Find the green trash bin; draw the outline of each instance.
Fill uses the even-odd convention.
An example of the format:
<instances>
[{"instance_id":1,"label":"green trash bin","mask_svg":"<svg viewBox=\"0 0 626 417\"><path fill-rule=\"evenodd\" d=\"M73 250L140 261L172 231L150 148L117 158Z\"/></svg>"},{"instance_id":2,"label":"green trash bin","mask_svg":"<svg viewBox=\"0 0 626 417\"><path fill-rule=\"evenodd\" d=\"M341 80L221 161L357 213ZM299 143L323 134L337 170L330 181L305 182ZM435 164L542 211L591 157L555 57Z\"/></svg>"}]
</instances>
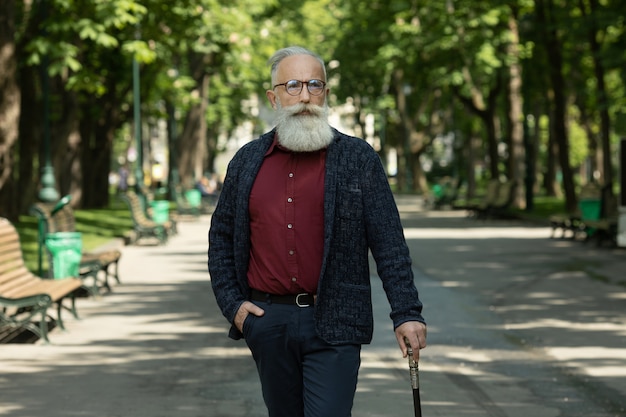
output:
<instances>
[{"instance_id":1,"label":"green trash bin","mask_svg":"<svg viewBox=\"0 0 626 417\"><path fill-rule=\"evenodd\" d=\"M435 198L437 199L441 198L444 194L444 187L439 184L436 184L432 186L432 192Z\"/></svg>"},{"instance_id":2,"label":"green trash bin","mask_svg":"<svg viewBox=\"0 0 626 417\"><path fill-rule=\"evenodd\" d=\"M194 208L199 208L201 205L201 200L202 196L200 191L195 189L190 189L192 190L187 190L185 193L185 197L190 206Z\"/></svg>"},{"instance_id":3,"label":"green trash bin","mask_svg":"<svg viewBox=\"0 0 626 417\"><path fill-rule=\"evenodd\" d=\"M152 208L152 220L157 223L162 224L167 222L169 218L169 200L155 200L150 203Z\"/></svg>"},{"instance_id":4,"label":"green trash bin","mask_svg":"<svg viewBox=\"0 0 626 417\"><path fill-rule=\"evenodd\" d=\"M52 276L56 279L68 277L78 277L80 261L82 256L82 235L78 232L59 232L46 234L45 245L51 254L52 260Z\"/></svg>"},{"instance_id":5,"label":"green trash bin","mask_svg":"<svg viewBox=\"0 0 626 417\"><path fill-rule=\"evenodd\" d=\"M584 220L596 220L600 219L601 203L601 199L581 199L579 202L579 206L581 213L581 218Z\"/></svg>"}]
</instances>

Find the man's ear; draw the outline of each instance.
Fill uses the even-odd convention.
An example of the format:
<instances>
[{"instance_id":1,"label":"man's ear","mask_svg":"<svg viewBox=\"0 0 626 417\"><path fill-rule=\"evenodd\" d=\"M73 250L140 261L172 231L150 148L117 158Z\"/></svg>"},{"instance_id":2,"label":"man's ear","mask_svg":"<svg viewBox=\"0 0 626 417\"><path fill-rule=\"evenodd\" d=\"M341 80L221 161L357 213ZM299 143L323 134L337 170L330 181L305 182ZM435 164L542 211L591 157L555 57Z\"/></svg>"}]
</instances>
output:
<instances>
[{"instance_id":1,"label":"man's ear","mask_svg":"<svg viewBox=\"0 0 626 417\"><path fill-rule=\"evenodd\" d=\"M276 95L274 91L272 90L267 90L266 92L266 96L270 103L273 109L275 109L277 108L276 101Z\"/></svg>"}]
</instances>

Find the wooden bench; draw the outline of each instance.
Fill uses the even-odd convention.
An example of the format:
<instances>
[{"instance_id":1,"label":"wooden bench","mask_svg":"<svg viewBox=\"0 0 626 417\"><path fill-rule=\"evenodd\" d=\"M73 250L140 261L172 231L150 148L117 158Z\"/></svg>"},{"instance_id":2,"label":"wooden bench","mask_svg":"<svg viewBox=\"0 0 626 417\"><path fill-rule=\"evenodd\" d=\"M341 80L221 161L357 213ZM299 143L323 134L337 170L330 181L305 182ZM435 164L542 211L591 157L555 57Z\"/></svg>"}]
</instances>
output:
<instances>
[{"instance_id":1,"label":"wooden bench","mask_svg":"<svg viewBox=\"0 0 626 417\"><path fill-rule=\"evenodd\" d=\"M433 209L438 210L447 207L456 208L455 203L457 199L459 194L459 190L461 186L461 182L457 180L453 181L449 180L433 186L432 193L433 198L432 203Z\"/></svg>"},{"instance_id":2,"label":"wooden bench","mask_svg":"<svg viewBox=\"0 0 626 417\"><path fill-rule=\"evenodd\" d=\"M62 319L61 310L65 308L71 311L74 317L78 318L75 302L75 292L83 286L82 279L70 277L59 279L43 279L34 275L25 267L19 236L14 226L6 218L0 218L0 326L29 330L48 343L48 308L56 303L57 309L57 322L61 329L65 329ZM65 307L62 301L68 297L71 301L71 307Z\"/></svg>"},{"instance_id":3,"label":"wooden bench","mask_svg":"<svg viewBox=\"0 0 626 417\"><path fill-rule=\"evenodd\" d=\"M469 201L464 204L453 203L453 209L467 210L471 216L478 216L478 213L480 213L487 209L489 205L496 201L498 194L498 190L500 183L500 181L496 179L493 179L488 182L485 196L480 200L473 200Z\"/></svg>"},{"instance_id":4,"label":"wooden bench","mask_svg":"<svg viewBox=\"0 0 626 417\"><path fill-rule=\"evenodd\" d=\"M160 244L166 243L169 235L168 230L172 227L166 223L162 224L155 222L147 217L139 197L134 191L127 191L126 193L120 194L120 198L128 205L133 223L133 229L135 234L134 241L136 242L145 238L156 238Z\"/></svg>"},{"instance_id":5,"label":"wooden bench","mask_svg":"<svg viewBox=\"0 0 626 417\"><path fill-rule=\"evenodd\" d=\"M550 216L549 220L551 228L551 238L557 237L557 234L560 230L560 238L568 238L577 239L582 236L587 236L586 231L586 223L600 220L601 214L602 196L602 192L599 186L594 183L589 183L582 187L579 197L577 208L574 212L563 214L561 213Z\"/></svg>"},{"instance_id":6,"label":"wooden bench","mask_svg":"<svg viewBox=\"0 0 626 417\"><path fill-rule=\"evenodd\" d=\"M561 213L552 215L549 217L549 221L551 229L551 238L556 238L558 232L560 238L567 238L568 236L574 239L581 228L580 213L578 210L570 214L565 214Z\"/></svg>"},{"instance_id":7,"label":"wooden bench","mask_svg":"<svg viewBox=\"0 0 626 417\"><path fill-rule=\"evenodd\" d=\"M497 190L497 195L494 201L490 202L485 209L479 212L479 217L488 218L506 218L510 217L508 210L513 203L517 186L517 181L510 178L509 180L499 183Z\"/></svg>"},{"instance_id":8,"label":"wooden bench","mask_svg":"<svg viewBox=\"0 0 626 417\"><path fill-rule=\"evenodd\" d=\"M504 217L510 216L507 211L510 207L514 199L517 183L515 180L502 181L494 179L488 182L487 189L484 199L478 203L462 206L452 206L455 208L468 210L472 216L478 219L482 219Z\"/></svg>"},{"instance_id":9,"label":"wooden bench","mask_svg":"<svg viewBox=\"0 0 626 417\"><path fill-rule=\"evenodd\" d=\"M172 192L176 206L176 211L178 215L183 216L187 216L193 219L197 219L201 213L201 204L192 204L187 198L180 185L173 188Z\"/></svg>"},{"instance_id":10,"label":"wooden bench","mask_svg":"<svg viewBox=\"0 0 626 417\"><path fill-rule=\"evenodd\" d=\"M585 237L585 242L595 240L598 246L602 246L604 242L609 242L610 246L617 246L618 224L618 216L613 217L586 222L585 224L587 231L592 232Z\"/></svg>"},{"instance_id":11,"label":"wooden bench","mask_svg":"<svg viewBox=\"0 0 626 417\"><path fill-rule=\"evenodd\" d=\"M95 252L86 251L82 252L79 267L79 275L85 281L90 280L91 284L85 286L93 296L100 294L100 288L105 288L111 292L111 287L109 282L109 278L113 278L118 284L120 283L119 270L119 263L121 256L121 251L114 249ZM65 204L61 209L54 210L55 204L49 203L37 203L31 207L31 212L39 218L43 223L43 230L39 230L44 235L40 237L40 244L43 244L47 235L51 233L62 232L76 232L76 220L73 210L69 204ZM51 278L53 271L52 254L47 250L48 255L50 276Z\"/></svg>"},{"instance_id":12,"label":"wooden bench","mask_svg":"<svg viewBox=\"0 0 626 417\"><path fill-rule=\"evenodd\" d=\"M141 206L147 219L155 221L153 202L155 201L154 195L147 187L142 187L141 192L137 194L135 194L139 200ZM177 228L178 218L177 213L175 213L170 210L168 214L168 219L164 222L156 222L163 224L163 225L169 237L178 233ZM169 200L159 200L167 203L169 208Z\"/></svg>"},{"instance_id":13,"label":"wooden bench","mask_svg":"<svg viewBox=\"0 0 626 417\"><path fill-rule=\"evenodd\" d=\"M616 197L610 194L606 188L602 188L599 219L589 220L584 221L585 242L595 240L598 246L602 246L606 241L612 246L617 246L618 222L618 202Z\"/></svg>"},{"instance_id":14,"label":"wooden bench","mask_svg":"<svg viewBox=\"0 0 626 417\"><path fill-rule=\"evenodd\" d=\"M216 191L215 193L208 195L202 196L201 201L201 208L203 214L212 214L216 208L220 195L220 191Z\"/></svg>"}]
</instances>

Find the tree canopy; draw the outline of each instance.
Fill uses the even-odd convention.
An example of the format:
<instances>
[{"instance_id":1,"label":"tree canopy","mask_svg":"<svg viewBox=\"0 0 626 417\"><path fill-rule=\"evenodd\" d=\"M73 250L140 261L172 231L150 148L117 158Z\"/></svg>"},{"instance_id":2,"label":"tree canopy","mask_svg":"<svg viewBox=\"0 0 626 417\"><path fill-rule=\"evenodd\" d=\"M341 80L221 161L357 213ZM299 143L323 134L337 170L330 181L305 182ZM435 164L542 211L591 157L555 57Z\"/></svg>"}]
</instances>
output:
<instances>
[{"instance_id":1,"label":"tree canopy","mask_svg":"<svg viewBox=\"0 0 626 417\"><path fill-rule=\"evenodd\" d=\"M270 87L267 60L280 47L297 44L316 50L328 63L333 108L348 104L341 123L373 144L385 160L397 154L398 189L428 194L431 182L448 176L465 185L470 198L482 180L505 177L518 181L517 206L531 205L534 193L564 194L567 209L576 207L578 186L596 180L613 191L618 162L614 157L620 132L615 123L625 116L625 67L624 0L415 1L287 0L25 0L0 3L0 203L9 218L25 211L41 194L43 168L53 167L55 188L83 207L102 207L108 203L109 174L121 164L132 163L139 181L158 163L171 167L164 183L187 186L205 172L216 170L215 159L242 135L242 128L253 137L264 129L264 91ZM152 143L164 131L166 135L166 161ZM126 160L141 150L142 162Z\"/></svg>"}]
</instances>

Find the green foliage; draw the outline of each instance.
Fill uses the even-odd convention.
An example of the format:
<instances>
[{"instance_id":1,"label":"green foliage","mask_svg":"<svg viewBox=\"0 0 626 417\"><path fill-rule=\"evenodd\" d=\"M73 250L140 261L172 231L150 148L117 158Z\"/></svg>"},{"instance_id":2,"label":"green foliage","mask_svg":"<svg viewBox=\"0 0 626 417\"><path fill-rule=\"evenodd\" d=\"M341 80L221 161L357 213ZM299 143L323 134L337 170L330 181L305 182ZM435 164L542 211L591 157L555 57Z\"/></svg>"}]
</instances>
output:
<instances>
[{"instance_id":1,"label":"green foliage","mask_svg":"<svg viewBox=\"0 0 626 417\"><path fill-rule=\"evenodd\" d=\"M120 1L99 0L93 1L80 1L51 0L37 3L32 13L42 15L41 33L32 39L26 47L28 54L26 62L30 65L38 65L47 57L51 76L63 73L66 68L74 72L80 72L86 63L79 58L83 48L90 47L113 49L124 41L121 30L135 25L139 22L141 15L147 13L147 9L139 2L126 0ZM80 83L71 83L75 86Z\"/></svg>"},{"instance_id":2,"label":"green foliage","mask_svg":"<svg viewBox=\"0 0 626 417\"><path fill-rule=\"evenodd\" d=\"M475 123L476 117L461 106L458 97L484 97L502 82L497 101L500 127L505 127L507 69L513 63L522 62L526 105L538 117L550 117L547 98L552 94L543 36L537 26L534 0L503 1L469 0L418 2L411 0L340 0L133 0L48 0L35 2L19 2L17 43L23 48L21 65L46 65L50 74L63 80L65 87L84 98L107 98L106 106L121 110L121 125L130 120L132 105L132 59L140 63L142 110L149 119L165 117L165 103L176 109L176 120L183 124L187 111L198 102L201 76L209 74L207 121L212 136L228 133L248 121L260 123L249 104L252 96L263 104L265 90L270 88L267 60L274 51L288 45L299 44L318 51L328 62L332 101L340 103L350 100L362 114L374 114L377 133L391 143L401 143L400 115L397 110L398 95L406 89L407 110L414 132L430 138ZM576 3L555 1L553 12L562 49L570 120L570 161L578 167L588 155L589 134L600 136L599 110L607 105L611 120L626 107L624 51L626 47L621 2L600 1L595 11L587 0ZM599 58L605 68L606 104L599 99L594 54L589 47L591 28L600 45ZM514 37L508 25L513 20L520 26L520 50L516 56L509 49ZM114 148L126 150L129 134L127 126L117 126L119 142ZM85 110L101 115L104 105ZM545 163L545 145L539 163ZM611 131L613 146L618 137ZM438 126L431 125L435 114ZM545 144L547 128L542 129ZM435 152L427 146L423 152Z\"/></svg>"},{"instance_id":3,"label":"green foliage","mask_svg":"<svg viewBox=\"0 0 626 417\"><path fill-rule=\"evenodd\" d=\"M569 137L570 151L570 162L573 167L580 167L585 161L589 155L588 142L588 137L582 126L580 126L577 122L573 121L570 125Z\"/></svg>"},{"instance_id":4,"label":"green foliage","mask_svg":"<svg viewBox=\"0 0 626 417\"><path fill-rule=\"evenodd\" d=\"M123 43L121 50L129 56L131 56L139 62L146 64L149 64L153 62L157 59L157 52L150 48L148 44L144 41L138 40L131 40Z\"/></svg>"}]
</instances>

